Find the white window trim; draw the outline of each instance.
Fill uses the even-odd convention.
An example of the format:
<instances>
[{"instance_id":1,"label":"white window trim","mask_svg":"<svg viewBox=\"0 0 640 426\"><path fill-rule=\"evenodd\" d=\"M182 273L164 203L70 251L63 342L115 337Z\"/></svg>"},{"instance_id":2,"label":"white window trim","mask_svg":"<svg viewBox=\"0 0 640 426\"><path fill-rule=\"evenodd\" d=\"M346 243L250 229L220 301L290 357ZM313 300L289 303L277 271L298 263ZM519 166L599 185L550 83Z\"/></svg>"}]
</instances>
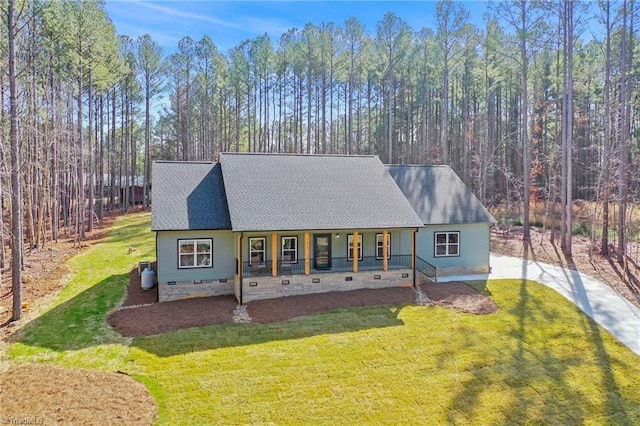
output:
<instances>
[{"instance_id":1,"label":"white window trim","mask_svg":"<svg viewBox=\"0 0 640 426\"><path fill-rule=\"evenodd\" d=\"M383 257L378 255L380 254L379 253L382 249L384 238L382 233L377 233L376 236L376 259L380 260L384 258ZM387 259L391 259L391 236L389 232L387 235Z\"/></svg>"},{"instance_id":2,"label":"white window trim","mask_svg":"<svg viewBox=\"0 0 640 426\"><path fill-rule=\"evenodd\" d=\"M294 252L296 257L290 260L294 264L298 263L298 237L296 236L284 236L282 237L281 238L281 259L284 259L285 254L287 253ZM285 249L284 240L285 240L288 239L295 240L295 249Z\"/></svg>"},{"instance_id":3,"label":"white window trim","mask_svg":"<svg viewBox=\"0 0 640 426\"><path fill-rule=\"evenodd\" d=\"M353 261L353 238L354 234L347 234L347 260L349 261ZM361 261L363 260L363 252L362 247L363 235L359 233L358 236L358 253L359 255L358 260Z\"/></svg>"},{"instance_id":4,"label":"white window trim","mask_svg":"<svg viewBox=\"0 0 640 426\"><path fill-rule=\"evenodd\" d=\"M250 237L249 240L249 265L253 264L252 263L253 253L262 253L262 261L263 263L267 261L266 254L266 249L267 247L266 242L266 238L264 237ZM254 250L252 246L252 241L254 241L255 240L262 240L262 245L263 249L261 250Z\"/></svg>"},{"instance_id":5,"label":"white window trim","mask_svg":"<svg viewBox=\"0 0 640 426\"><path fill-rule=\"evenodd\" d=\"M460 231L442 231L440 232L434 232L434 257L460 257ZM446 242L443 244L437 244L438 235L443 235L443 233L446 237ZM449 243L449 236L453 234L457 235L457 243ZM438 246L445 246L445 254L438 254L437 250ZM450 253L450 247L453 246L457 247L457 253L453 254Z\"/></svg>"},{"instance_id":6,"label":"white window trim","mask_svg":"<svg viewBox=\"0 0 640 426\"><path fill-rule=\"evenodd\" d=\"M198 239L178 239L178 269L208 268L213 268L213 239L209 238L200 238ZM209 263L206 265L202 265L198 264L197 259L198 255L206 255L209 254ZM208 243L210 248L208 252L197 252L198 244L203 242ZM189 253L183 254L181 251L181 247L184 245L188 245L190 243L193 247L193 253ZM190 254L193 258L193 265L182 265L182 259Z\"/></svg>"}]
</instances>

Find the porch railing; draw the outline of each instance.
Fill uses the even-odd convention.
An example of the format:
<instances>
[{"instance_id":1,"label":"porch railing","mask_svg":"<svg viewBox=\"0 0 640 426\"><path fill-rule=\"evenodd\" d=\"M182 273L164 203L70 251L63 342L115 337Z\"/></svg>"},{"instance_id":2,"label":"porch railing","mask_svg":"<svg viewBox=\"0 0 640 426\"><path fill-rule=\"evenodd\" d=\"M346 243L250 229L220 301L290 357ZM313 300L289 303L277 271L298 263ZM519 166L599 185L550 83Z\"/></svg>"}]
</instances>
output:
<instances>
[{"instance_id":1,"label":"porch railing","mask_svg":"<svg viewBox=\"0 0 640 426\"><path fill-rule=\"evenodd\" d=\"M243 277L260 276L271 276L272 274L273 264L271 259L268 259L262 262L258 261L247 262L243 262ZM304 274L304 259L300 259L296 261L288 261L278 260L276 265L277 269L277 275L300 275Z\"/></svg>"},{"instance_id":2,"label":"porch railing","mask_svg":"<svg viewBox=\"0 0 640 426\"><path fill-rule=\"evenodd\" d=\"M438 268L416 255L416 260L415 264L416 270L424 274L428 278L434 282L437 282L438 278Z\"/></svg>"},{"instance_id":3,"label":"porch railing","mask_svg":"<svg viewBox=\"0 0 640 426\"><path fill-rule=\"evenodd\" d=\"M353 271L353 260L345 257L330 258L330 262L325 268L315 264L314 259L310 259L310 274L314 274L336 272L336 273ZM273 265L272 260L268 259L262 262L256 261L248 262L243 262L243 277L266 276L273 276L272 271ZM280 259L276 262L277 270L277 275L300 275L304 274L304 259L299 259L296 261L289 261ZM358 271L383 271L383 260L379 259L374 256L364 256L358 263ZM393 255L389 257L387 262L389 270L411 268L411 255Z\"/></svg>"}]
</instances>

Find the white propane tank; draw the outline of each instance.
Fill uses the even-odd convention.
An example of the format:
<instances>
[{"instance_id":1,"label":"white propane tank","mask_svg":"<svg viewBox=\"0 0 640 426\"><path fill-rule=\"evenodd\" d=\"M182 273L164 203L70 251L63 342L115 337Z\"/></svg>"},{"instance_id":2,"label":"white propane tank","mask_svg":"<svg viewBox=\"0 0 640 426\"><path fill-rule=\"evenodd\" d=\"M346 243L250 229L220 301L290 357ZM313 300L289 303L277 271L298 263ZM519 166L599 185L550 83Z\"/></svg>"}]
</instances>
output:
<instances>
[{"instance_id":1,"label":"white propane tank","mask_svg":"<svg viewBox=\"0 0 640 426\"><path fill-rule=\"evenodd\" d=\"M143 290L148 290L154 287L154 272L150 267L146 267L148 268L145 268L141 275L141 286Z\"/></svg>"}]
</instances>

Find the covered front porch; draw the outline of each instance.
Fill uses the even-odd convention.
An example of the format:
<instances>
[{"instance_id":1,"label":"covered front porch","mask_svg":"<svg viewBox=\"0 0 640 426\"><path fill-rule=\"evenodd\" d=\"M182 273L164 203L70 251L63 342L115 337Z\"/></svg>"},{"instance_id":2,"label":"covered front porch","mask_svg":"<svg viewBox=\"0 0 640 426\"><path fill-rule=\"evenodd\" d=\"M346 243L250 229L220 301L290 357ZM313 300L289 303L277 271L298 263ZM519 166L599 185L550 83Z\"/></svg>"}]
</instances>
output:
<instances>
[{"instance_id":1,"label":"covered front porch","mask_svg":"<svg viewBox=\"0 0 640 426\"><path fill-rule=\"evenodd\" d=\"M286 275L311 275L331 273L342 273L372 271L385 271L412 268L412 258L410 254L404 255L391 255L386 260L386 266L383 259L379 259L374 256L364 256L357 261L357 270L354 264L353 260L346 257L335 258L331 258L329 262L321 267L316 267L314 262L310 262L313 266L309 268L308 273L305 270L305 261L296 262L286 259L276 259L275 266L274 265L273 259L268 259L264 262L243 262L243 278L249 278L269 276L274 277Z\"/></svg>"},{"instance_id":2,"label":"covered front porch","mask_svg":"<svg viewBox=\"0 0 640 426\"><path fill-rule=\"evenodd\" d=\"M243 303L255 300L301 294L352 290L356 289L414 285L415 248L415 229L375 229L371 230L326 230L299 232L245 233L237 235L238 273L236 277L235 290L238 300Z\"/></svg>"}]
</instances>

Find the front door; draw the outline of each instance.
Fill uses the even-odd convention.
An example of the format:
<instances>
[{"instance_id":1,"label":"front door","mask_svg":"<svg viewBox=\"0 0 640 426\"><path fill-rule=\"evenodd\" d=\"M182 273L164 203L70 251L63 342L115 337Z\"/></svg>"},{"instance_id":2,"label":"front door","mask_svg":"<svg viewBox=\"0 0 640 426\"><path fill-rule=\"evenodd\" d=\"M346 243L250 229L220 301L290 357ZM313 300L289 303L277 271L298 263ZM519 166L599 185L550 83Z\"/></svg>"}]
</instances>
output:
<instances>
[{"instance_id":1,"label":"front door","mask_svg":"<svg viewBox=\"0 0 640 426\"><path fill-rule=\"evenodd\" d=\"M314 234L314 268L319 270L331 268L331 234Z\"/></svg>"}]
</instances>

